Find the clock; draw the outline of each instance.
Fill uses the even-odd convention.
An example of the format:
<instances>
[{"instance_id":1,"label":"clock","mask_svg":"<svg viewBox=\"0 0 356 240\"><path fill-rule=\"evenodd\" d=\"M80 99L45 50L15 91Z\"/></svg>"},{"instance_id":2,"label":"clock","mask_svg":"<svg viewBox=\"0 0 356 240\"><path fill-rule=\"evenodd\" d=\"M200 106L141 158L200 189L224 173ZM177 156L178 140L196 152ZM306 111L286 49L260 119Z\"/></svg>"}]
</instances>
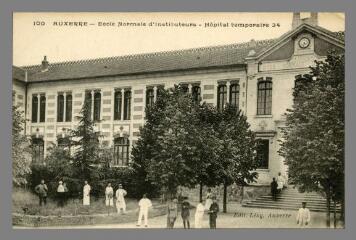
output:
<instances>
[{"instance_id":1,"label":"clock","mask_svg":"<svg viewBox=\"0 0 356 240\"><path fill-rule=\"evenodd\" d=\"M304 37L299 40L299 44L300 48L307 48L310 44L310 39L306 37Z\"/></svg>"}]
</instances>

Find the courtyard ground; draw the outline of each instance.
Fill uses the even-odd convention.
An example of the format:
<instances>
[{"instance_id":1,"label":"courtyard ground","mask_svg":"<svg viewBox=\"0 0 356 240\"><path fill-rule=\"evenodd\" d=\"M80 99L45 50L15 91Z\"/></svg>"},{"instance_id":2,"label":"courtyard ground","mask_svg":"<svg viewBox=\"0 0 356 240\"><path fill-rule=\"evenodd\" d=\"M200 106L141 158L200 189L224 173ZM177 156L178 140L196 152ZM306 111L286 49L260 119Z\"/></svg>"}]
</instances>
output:
<instances>
[{"instance_id":1,"label":"courtyard ground","mask_svg":"<svg viewBox=\"0 0 356 240\"><path fill-rule=\"evenodd\" d=\"M296 221L296 211L269 209L245 208L240 206L242 205L235 203L229 203L228 213L220 213L217 220L217 228L298 228ZM60 227L42 227L51 229L58 228L75 228L79 229L98 228L138 228L135 221L131 221L131 222L119 224L91 225ZM326 214L321 212L311 212L311 221L308 228L326 228L325 220L326 218ZM150 218L148 228L166 228L166 215ZM203 220L203 228L209 228L209 219L206 213ZM183 224L180 215L176 221L175 228L183 228ZM194 209L191 210L191 227L194 228ZM26 229L26 227L13 227L19 229ZM145 229L145 227L140 227L141 229ZM338 227L341 227L340 223Z\"/></svg>"}]
</instances>

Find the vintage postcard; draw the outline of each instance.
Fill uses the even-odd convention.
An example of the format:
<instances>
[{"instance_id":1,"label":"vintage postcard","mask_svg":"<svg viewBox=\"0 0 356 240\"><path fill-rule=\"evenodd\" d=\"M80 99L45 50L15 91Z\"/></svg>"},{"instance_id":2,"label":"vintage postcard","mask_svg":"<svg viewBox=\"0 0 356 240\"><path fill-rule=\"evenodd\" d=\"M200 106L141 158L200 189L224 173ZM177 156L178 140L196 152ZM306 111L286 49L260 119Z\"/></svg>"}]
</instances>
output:
<instances>
[{"instance_id":1,"label":"vintage postcard","mask_svg":"<svg viewBox=\"0 0 356 240\"><path fill-rule=\"evenodd\" d=\"M12 215L13 227L17 229L120 228L178 228L182 229L249 228L345 228L344 171L345 21L345 14L336 12L271 12L177 13L155 12L141 13L105 12L13 12L13 21L12 112L13 116L12 143L13 170Z\"/></svg>"}]
</instances>

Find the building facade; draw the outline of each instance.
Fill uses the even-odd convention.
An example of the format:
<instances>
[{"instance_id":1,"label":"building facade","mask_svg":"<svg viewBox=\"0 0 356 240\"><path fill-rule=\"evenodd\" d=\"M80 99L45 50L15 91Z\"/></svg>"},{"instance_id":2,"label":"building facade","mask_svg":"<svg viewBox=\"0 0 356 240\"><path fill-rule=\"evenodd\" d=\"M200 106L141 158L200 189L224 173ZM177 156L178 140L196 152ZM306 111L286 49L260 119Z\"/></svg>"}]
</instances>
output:
<instances>
[{"instance_id":1,"label":"building facade","mask_svg":"<svg viewBox=\"0 0 356 240\"><path fill-rule=\"evenodd\" d=\"M296 81L302 80L304 75L309 73L309 66L313 65L315 60L323 60L330 49L340 53L344 52L344 41L343 34L329 31L317 25L317 14L312 13L309 19L300 19L300 14L294 13L292 30L275 39L256 41L252 40L246 43L163 52L50 64L46 56L40 65L21 67L13 67L13 103L19 106L25 113L26 120L25 134L32 137L33 162L43 162L51 143L66 145L69 130L74 128L78 123L76 117L79 113L86 98L90 101L92 118L96 121L96 128L103 136L102 143L108 146L113 146L114 152L113 166L125 166L129 163L131 149L139 137L139 128L144 125L145 107L157 100L157 92L160 87L169 88L180 83L199 100L222 107L228 102L237 106L246 116L259 141L258 156L260 163L258 184L267 184L278 172L287 173L284 160L278 153L279 145L278 140L282 137L279 129L285 122L284 114L288 108L292 108L293 102L292 94Z\"/></svg>"}]
</instances>

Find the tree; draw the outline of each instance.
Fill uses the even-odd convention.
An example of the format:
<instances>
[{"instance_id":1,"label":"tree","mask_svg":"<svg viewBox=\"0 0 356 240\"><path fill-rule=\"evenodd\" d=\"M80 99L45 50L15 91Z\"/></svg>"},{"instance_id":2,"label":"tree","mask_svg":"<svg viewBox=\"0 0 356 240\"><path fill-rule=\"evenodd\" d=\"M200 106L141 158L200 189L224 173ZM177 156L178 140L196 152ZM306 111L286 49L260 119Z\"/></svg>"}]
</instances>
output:
<instances>
[{"instance_id":1,"label":"tree","mask_svg":"<svg viewBox=\"0 0 356 240\"><path fill-rule=\"evenodd\" d=\"M84 103L79 116L77 116L79 123L76 129L72 130L71 133L72 144L75 148L73 158L74 176L76 176L82 181L86 180L90 181L94 181L100 179L100 171L98 165L101 163L100 158L101 148L100 150L99 136L100 138L99 132L94 130L95 124L91 116L91 109L90 100L85 99Z\"/></svg>"},{"instance_id":2,"label":"tree","mask_svg":"<svg viewBox=\"0 0 356 240\"><path fill-rule=\"evenodd\" d=\"M293 109L288 109L286 116L286 126L282 129L283 139L281 143L280 154L285 158L289 168L289 177L292 182L300 187L301 191L318 191L322 193L326 196L327 204L327 226L330 227L330 205L331 201L338 202L344 205L344 95L345 91L344 76L344 55L338 55L331 51L328 55L325 61L316 61L315 67L311 67L310 76L307 76L306 81L295 88L293 94L295 99Z\"/></svg>"},{"instance_id":3,"label":"tree","mask_svg":"<svg viewBox=\"0 0 356 240\"><path fill-rule=\"evenodd\" d=\"M31 156L30 151L29 142L25 135L22 132L24 127L25 120L23 116L23 112L19 110L18 106L12 106L12 124L13 122L12 131L12 166L13 184L16 186L21 186L27 184L26 177L32 172L30 167L31 163Z\"/></svg>"},{"instance_id":4,"label":"tree","mask_svg":"<svg viewBox=\"0 0 356 240\"><path fill-rule=\"evenodd\" d=\"M224 185L223 204L223 212L227 212L227 187L234 182L238 185L242 187L256 180L258 175L254 170L256 170L258 166L256 155L256 143L254 133L250 130L250 126L245 115L243 115L241 111L237 111L235 106L227 104L225 108L219 113L219 116L215 131L217 132L219 141L217 142L220 146L219 149L218 158L216 162L218 165L216 169L215 175L221 176L220 183Z\"/></svg>"}]
</instances>

